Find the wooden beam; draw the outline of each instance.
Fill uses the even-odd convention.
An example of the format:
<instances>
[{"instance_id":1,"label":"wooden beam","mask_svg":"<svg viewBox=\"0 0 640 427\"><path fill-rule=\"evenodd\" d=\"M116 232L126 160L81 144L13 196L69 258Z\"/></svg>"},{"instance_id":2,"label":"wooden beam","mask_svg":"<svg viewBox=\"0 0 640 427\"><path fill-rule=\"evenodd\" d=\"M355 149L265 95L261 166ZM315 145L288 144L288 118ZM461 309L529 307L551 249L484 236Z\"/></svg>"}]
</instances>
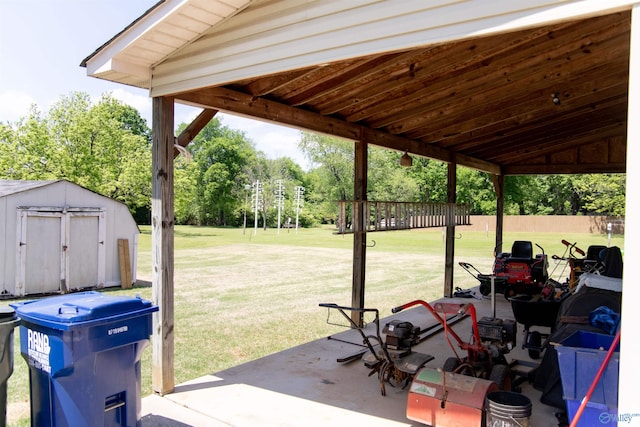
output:
<instances>
[{"instance_id":1,"label":"wooden beam","mask_svg":"<svg viewBox=\"0 0 640 427\"><path fill-rule=\"evenodd\" d=\"M367 142L363 141L355 141L354 178L354 197L353 228L354 232L353 241L353 265L352 288L352 307L364 308L365 300L366 241L366 226L365 222L369 216L365 210L367 195L367 178L368 146ZM363 313L359 312L352 312L352 319L358 326L364 326Z\"/></svg>"},{"instance_id":2,"label":"wooden beam","mask_svg":"<svg viewBox=\"0 0 640 427\"><path fill-rule=\"evenodd\" d=\"M185 148L210 121L217 113L217 110L205 108L183 131L176 139L176 143ZM174 148L174 158L179 155L179 151Z\"/></svg>"},{"instance_id":3,"label":"wooden beam","mask_svg":"<svg viewBox=\"0 0 640 427\"><path fill-rule=\"evenodd\" d=\"M455 241L455 221L452 221L447 215L446 228L445 263L444 288L444 297L452 297L453 293L453 273L454 263ZM448 163L447 186L447 200L448 204L456 204L456 187L457 183L456 170L457 168L455 163Z\"/></svg>"},{"instance_id":4,"label":"wooden beam","mask_svg":"<svg viewBox=\"0 0 640 427\"><path fill-rule=\"evenodd\" d=\"M174 137L174 99L169 97L153 98L152 128L153 126L152 167L153 171L152 180L152 290L153 302L159 306L159 311L153 314L152 353L152 386L154 391L162 395L173 392L175 386L174 363L174 202L174 176L173 169Z\"/></svg>"},{"instance_id":5,"label":"wooden beam","mask_svg":"<svg viewBox=\"0 0 640 427\"><path fill-rule=\"evenodd\" d=\"M539 175L562 174L584 174L593 173L594 169L601 173L626 173L626 163L617 162L615 163L608 163L604 164L594 163L564 164L528 164L504 166L503 171L504 175Z\"/></svg>"},{"instance_id":6,"label":"wooden beam","mask_svg":"<svg viewBox=\"0 0 640 427\"><path fill-rule=\"evenodd\" d=\"M207 108L211 108L276 123L356 141L361 138L370 144L400 151L406 151L417 155L447 162L451 162L492 173L501 173L498 165L432 145L394 135L353 123L349 123L333 117L323 116L316 113L282 104L265 99L252 96L225 88L208 88L176 95L181 101Z\"/></svg>"},{"instance_id":7,"label":"wooden beam","mask_svg":"<svg viewBox=\"0 0 640 427\"><path fill-rule=\"evenodd\" d=\"M503 227L504 221L504 175L492 175L492 179L496 195L496 225L495 248L494 247L495 254L502 252Z\"/></svg>"}]
</instances>

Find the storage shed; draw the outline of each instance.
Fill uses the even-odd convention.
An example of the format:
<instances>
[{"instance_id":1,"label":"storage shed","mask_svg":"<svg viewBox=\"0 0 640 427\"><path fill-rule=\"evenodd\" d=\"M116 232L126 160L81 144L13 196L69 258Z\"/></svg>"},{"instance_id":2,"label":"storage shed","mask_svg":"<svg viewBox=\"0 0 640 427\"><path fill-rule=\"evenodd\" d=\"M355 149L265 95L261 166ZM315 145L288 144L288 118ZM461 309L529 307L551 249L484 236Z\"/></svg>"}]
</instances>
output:
<instances>
[{"instance_id":1,"label":"storage shed","mask_svg":"<svg viewBox=\"0 0 640 427\"><path fill-rule=\"evenodd\" d=\"M135 279L136 263L136 249L139 230L126 205L65 180L39 181L22 181L0 180L0 294L4 296L19 296L35 294L63 293L80 289L120 286L124 276L125 286L131 285Z\"/></svg>"}]
</instances>

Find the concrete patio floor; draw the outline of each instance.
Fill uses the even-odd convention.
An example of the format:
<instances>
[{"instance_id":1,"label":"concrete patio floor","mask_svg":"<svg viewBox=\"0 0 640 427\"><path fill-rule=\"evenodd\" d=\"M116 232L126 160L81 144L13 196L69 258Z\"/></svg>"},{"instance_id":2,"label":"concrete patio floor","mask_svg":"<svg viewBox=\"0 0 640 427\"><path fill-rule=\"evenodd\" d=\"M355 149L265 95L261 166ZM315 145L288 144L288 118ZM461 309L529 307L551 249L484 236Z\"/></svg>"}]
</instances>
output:
<instances>
[{"instance_id":1,"label":"concrete patio floor","mask_svg":"<svg viewBox=\"0 0 640 427\"><path fill-rule=\"evenodd\" d=\"M354 426L417 426L422 425L406 418L407 390L387 386L387 396L381 396L377 375L368 376L369 371L360 360L347 363L338 363L336 358L357 352L362 341L357 331L336 327L336 335L314 341L250 362L178 385L173 393L164 396L152 395L142 399L141 413L143 426L179 427L188 426ZM533 406L529 424L536 427L557 426L558 422L554 414L558 409L539 403L540 393L525 381L521 384L521 392L530 398ZM415 346L414 351L432 355L434 359L425 366L438 369L453 353L442 332ZM388 317L381 313L381 329L387 321L395 318L405 320L423 328L437 323L434 318L422 305ZM467 299L453 298L440 301L463 303L474 302L479 318L492 315L490 299ZM518 360L532 362L526 350L521 349L523 327L519 324L517 347L506 356L508 361ZM500 295L496 299L496 318L514 319L510 303ZM451 327L464 341L470 337L471 321L470 316ZM457 354L464 356L465 352L456 347ZM540 330L548 333L548 327Z\"/></svg>"}]
</instances>

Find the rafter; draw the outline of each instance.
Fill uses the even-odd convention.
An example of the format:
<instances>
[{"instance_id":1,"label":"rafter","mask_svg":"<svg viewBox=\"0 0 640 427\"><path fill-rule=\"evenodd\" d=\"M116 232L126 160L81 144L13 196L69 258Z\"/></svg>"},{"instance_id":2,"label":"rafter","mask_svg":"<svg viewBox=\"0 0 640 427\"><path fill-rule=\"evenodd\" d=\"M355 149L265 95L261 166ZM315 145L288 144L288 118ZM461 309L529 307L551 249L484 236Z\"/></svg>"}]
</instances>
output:
<instances>
[{"instance_id":1,"label":"rafter","mask_svg":"<svg viewBox=\"0 0 640 427\"><path fill-rule=\"evenodd\" d=\"M393 135L355 124L348 123L332 117L328 117L268 100L223 88L207 88L197 91L181 93L175 97L184 102L210 108L282 124L306 130L318 132L356 141L364 139L367 143L401 151L407 151L417 155L499 174L499 166L472 157L398 136Z\"/></svg>"}]
</instances>

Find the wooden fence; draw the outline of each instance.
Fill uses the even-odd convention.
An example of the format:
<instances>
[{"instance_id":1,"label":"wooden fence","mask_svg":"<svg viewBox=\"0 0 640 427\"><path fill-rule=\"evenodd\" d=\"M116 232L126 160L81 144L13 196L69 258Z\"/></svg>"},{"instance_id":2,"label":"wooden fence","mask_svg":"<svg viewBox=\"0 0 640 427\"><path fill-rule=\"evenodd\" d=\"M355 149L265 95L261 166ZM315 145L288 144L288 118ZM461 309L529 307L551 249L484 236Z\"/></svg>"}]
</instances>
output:
<instances>
[{"instance_id":1,"label":"wooden fence","mask_svg":"<svg viewBox=\"0 0 640 427\"><path fill-rule=\"evenodd\" d=\"M612 234L624 234L624 218L605 216L562 216L558 215L550 216L534 216L504 215L503 230L506 232L559 232L576 233L607 234L610 230ZM482 231L495 232L496 222L496 216L488 216L472 215L470 218L470 224L462 229L469 231Z\"/></svg>"}]
</instances>

